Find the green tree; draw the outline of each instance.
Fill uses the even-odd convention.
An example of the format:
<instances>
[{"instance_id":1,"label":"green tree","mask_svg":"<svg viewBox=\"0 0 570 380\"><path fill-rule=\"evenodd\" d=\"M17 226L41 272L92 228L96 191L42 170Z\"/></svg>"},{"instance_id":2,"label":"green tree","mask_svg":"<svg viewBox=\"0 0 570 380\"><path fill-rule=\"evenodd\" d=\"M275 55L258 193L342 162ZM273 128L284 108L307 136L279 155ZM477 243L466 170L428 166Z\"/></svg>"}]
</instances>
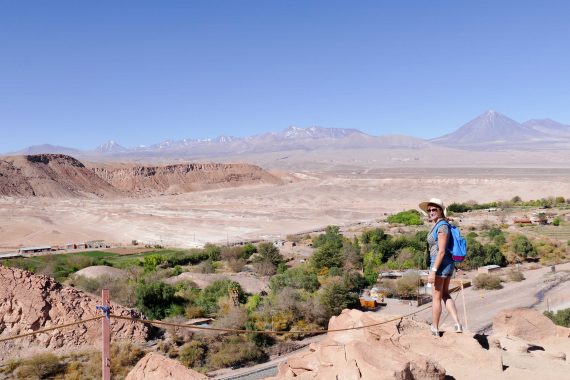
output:
<instances>
[{"instance_id":1,"label":"green tree","mask_svg":"<svg viewBox=\"0 0 570 380\"><path fill-rule=\"evenodd\" d=\"M320 293L319 301L324 310L325 316L327 320L332 316L340 314L343 309L347 308L358 307L358 294L350 290L345 284L342 279L335 277L322 287Z\"/></svg>"},{"instance_id":2,"label":"green tree","mask_svg":"<svg viewBox=\"0 0 570 380\"><path fill-rule=\"evenodd\" d=\"M159 265L163 262L163 258L159 255L154 254L152 255L144 256L143 267L146 273L147 272L155 271L158 265Z\"/></svg>"},{"instance_id":3,"label":"green tree","mask_svg":"<svg viewBox=\"0 0 570 380\"><path fill-rule=\"evenodd\" d=\"M158 282L152 282L148 283L142 282L137 285L135 292L137 308L144 314L151 319L162 319L167 316L168 310L175 301L175 287L160 281Z\"/></svg>"},{"instance_id":4,"label":"green tree","mask_svg":"<svg viewBox=\"0 0 570 380\"><path fill-rule=\"evenodd\" d=\"M207 243L204 247L204 252L208 255L210 260L212 261L216 261L220 260L222 250L219 246L209 243Z\"/></svg>"},{"instance_id":5,"label":"green tree","mask_svg":"<svg viewBox=\"0 0 570 380\"><path fill-rule=\"evenodd\" d=\"M339 226L328 225L325 229L325 233L321 234L314 238L312 243L314 248L318 248L324 245L330 245L334 246L339 249L342 247L343 241L343 236L340 232Z\"/></svg>"},{"instance_id":6,"label":"green tree","mask_svg":"<svg viewBox=\"0 0 570 380\"><path fill-rule=\"evenodd\" d=\"M311 263L314 268L318 271L324 268L331 268L335 267L340 268L343 266L344 260L344 256L342 255L341 248L333 242L326 242L318 248L311 258Z\"/></svg>"},{"instance_id":7,"label":"green tree","mask_svg":"<svg viewBox=\"0 0 570 380\"><path fill-rule=\"evenodd\" d=\"M272 277L270 281L270 286L272 290L276 292L280 289L287 287L298 289L303 289L312 292L316 291L320 285L316 274L304 266L301 267L289 269L282 274L279 274Z\"/></svg>"},{"instance_id":8,"label":"green tree","mask_svg":"<svg viewBox=\"0 0 570 380\"><path fill-rule=\"evenodd\" d=\"M195 301L195 305L203 309L205 314L209 315L217 313L219 309L218 300L224 297L229 297L229 289L236 289L238 293L238 298L240 303L244 303L246 299L244 292L239 283L228 279L224 279L222 280L217 280L210 285L203 289L198 297Z\"/></svg>"},{"instance_id":9,"label":"green tree","mask_svg":"<svg viewBox=\"0 0 570 380\"><path fill-rule=\"evenodd\" d=\"M279 250L276 246L269 242L260 243L257 249L258 250L257 255L254 261L264 261L269 262L276 266L284 261L284 259Z\"/></svg>"},{"instance_id":10,"label":"green tree","mask_svg":"<svg viewBox=\"0 0 570 380\"><path fill-rule=\"evenodd\" d=\"M512 248L513 252L521 257L526 258L534 258L538 255L532 244L526 236L522 235L516 235L512 241Z\"/></svg>"}]
</instances>

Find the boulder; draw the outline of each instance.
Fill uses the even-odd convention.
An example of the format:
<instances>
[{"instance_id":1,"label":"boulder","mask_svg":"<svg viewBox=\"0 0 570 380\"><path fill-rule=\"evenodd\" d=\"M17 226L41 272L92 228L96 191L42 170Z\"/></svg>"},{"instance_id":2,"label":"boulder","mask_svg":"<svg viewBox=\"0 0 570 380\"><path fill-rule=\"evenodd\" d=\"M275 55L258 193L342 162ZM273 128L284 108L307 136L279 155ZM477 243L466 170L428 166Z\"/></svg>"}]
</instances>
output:
<instances>
[{"instance_id":1,"label":"boulder","mask_svg":"<svg viewBox=\"0 0 570 380\"><path fill-rule=\"evenodd\" d=\"M186 367L179 362L165 357L159 354L150 352L141 359L129 373L125 379L126 380L205 380L209 378L204 375Z\"/></svg>"}]
</instances>

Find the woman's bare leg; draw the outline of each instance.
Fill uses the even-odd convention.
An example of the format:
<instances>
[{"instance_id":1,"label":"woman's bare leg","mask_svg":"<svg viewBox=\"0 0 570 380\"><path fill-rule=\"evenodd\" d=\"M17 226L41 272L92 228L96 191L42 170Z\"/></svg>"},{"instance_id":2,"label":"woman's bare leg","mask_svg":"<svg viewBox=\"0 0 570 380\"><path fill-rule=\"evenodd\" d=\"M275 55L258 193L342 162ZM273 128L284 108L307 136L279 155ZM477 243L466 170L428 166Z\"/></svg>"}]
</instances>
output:
<instances>
[{"instance_id":1,"label":"woman's bare leg","mask_svg":"<svg viewBox=\"0 0 570 380\"><path fill-rule=\"evenodd\" d=\"M456 324L460 324L455 304L452 298L449 293L449 288L451 277L446 277L448 278L443 278L442 294L441 296L447 310L452 317Z\"/></svg>"},{"instance_id":2,"label":"woman's bare leg","mask_svg":"<svg viewBox=\"0 0 570 380\"><path fill-rule=\"evenodd\" d=\"M435 281L432 287L432 324L437 330L438 328L442 309L441 304L443 294L444 278L436 276Z\"/></svg>"}]
</instances>

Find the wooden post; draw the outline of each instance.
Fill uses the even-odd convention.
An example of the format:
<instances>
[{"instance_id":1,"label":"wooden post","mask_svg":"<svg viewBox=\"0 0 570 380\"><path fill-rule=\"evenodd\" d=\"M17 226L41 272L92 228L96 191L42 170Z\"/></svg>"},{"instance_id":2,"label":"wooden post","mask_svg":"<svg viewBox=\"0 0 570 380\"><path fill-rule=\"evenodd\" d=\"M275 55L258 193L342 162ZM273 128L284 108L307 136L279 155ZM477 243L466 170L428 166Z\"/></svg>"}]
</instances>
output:
<instances>
[{"instance_id":1,"label":"wooden post","mask_svg":"<svg viewBox=\"0 0 570 380\"><path fill-rule=\"evenodd\" d=\"M102 289L103 312L105 316L102 320L102 380L111 380L110 365L111 365L110 358L110 320L109 316L110 310L110 302L109 289Z\"/></svg>"},{"instance_id":2,"label":"wooden post","mask_svg":"<svg viewBox=\"0 0 570 380\"><path fill-rule=\"evenodd\" d=\"M464 315L465 324L465 328L468 332L469 331L468 324L467 316L465 299L464 296L464 292L463 281L460 280L460 284L462 299Z\"/></svg>"}]
</instances>

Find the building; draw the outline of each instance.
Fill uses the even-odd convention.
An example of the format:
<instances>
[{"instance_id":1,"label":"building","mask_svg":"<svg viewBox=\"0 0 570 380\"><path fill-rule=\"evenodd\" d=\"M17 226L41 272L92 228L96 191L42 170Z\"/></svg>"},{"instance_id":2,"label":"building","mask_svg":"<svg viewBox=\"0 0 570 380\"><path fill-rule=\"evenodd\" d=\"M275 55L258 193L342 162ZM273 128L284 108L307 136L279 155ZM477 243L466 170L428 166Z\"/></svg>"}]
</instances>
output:
<instances>
[{"instance_id":1,"label":"building","mask_svg":"<svg viewBox=\"0 0 570 380\"><path fill-rule=\"evenodd\" d=\"M478 273L488 274L499 271L501 268L500 266L496 265L486 265L488 266L479 267L478 269Z\"/></svg>"},{"instance_id":2,"label":"building","mask_svg":"<svg viewBox=\"0 0 570 380\"><path fill-rule=\"evenodd\" d=\"M43 252L51 252L53 247L49 246L38 246L36 247L24 247L19 249L17 253L26 254L36 253Z\"/></svg>"}]
</instances>

